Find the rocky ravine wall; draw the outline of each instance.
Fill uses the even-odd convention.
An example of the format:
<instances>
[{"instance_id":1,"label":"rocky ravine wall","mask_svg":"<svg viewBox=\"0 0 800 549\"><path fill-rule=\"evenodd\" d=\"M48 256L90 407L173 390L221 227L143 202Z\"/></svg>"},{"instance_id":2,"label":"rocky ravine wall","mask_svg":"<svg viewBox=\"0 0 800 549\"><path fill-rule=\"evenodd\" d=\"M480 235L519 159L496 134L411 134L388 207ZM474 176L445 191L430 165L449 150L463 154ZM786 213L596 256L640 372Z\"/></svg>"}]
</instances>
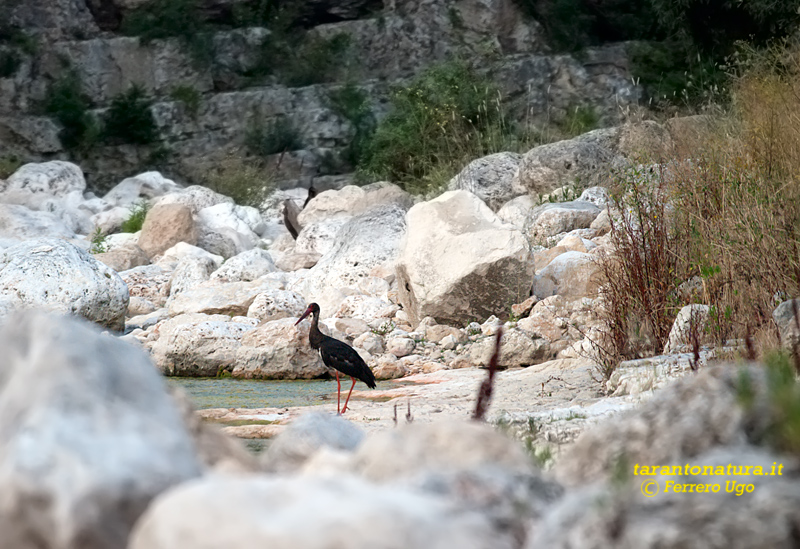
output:
<instances>
[{"instance_id":1,"label":"rocky ravine wall","mask_svg":"<svg viewBox=\"0 0 800 549\"><path fill-rule=\"evenodd\" d=\"M42 102L49 86L71 68L76 71L97 114L107 108L113 96L136 82L156 99L152 109L163 145L175 154L157 167L186 181L189 169L241 144L253 116L262 116L266 123L279 116L288 117L301 132L304 149L286 154L280 161L278 177L287 188L314 181L317 188L341 187L349 178L319 169L324 154L345 147L354 129L328 107L328 92L336 83L290 89L268 79L257 85L243 76L258 62L258 48L271 31L257 27L220 31L213 35L213 61L198 67L177 39L155 40L144 46L138 38L118 35L117 26L125 12L148 2L124 0L35 0L10 3L10 21L35 38L38 44L32 53L19 52L22 62L12 75L0 79L0 156L14 155L33 161L70 158L59 139L59 124L42 114ZM610 123L619 117L619 107L635 102L639 93L629 79L624 48L618 45L589 51L579 61L570 56L549 54L538 23L524 18L512 0L386 0L382 7L369 0L340 3L306 2L312 17L304 22L322 36L348 33L359 85L369 93L379 117L389 88L432 64L457 57L479 63L495 77L505 96L516 102L518 116L532 122L553 118L580 104L591 104ZM96 147L81 160L90 188L103 191L123 178L153 166L153 147L123 145ZM189 86L201 94L199 109L193 114L168 94L177 86ZM209 18L232 7L236 0L218 0L203 3Z\"/></svg>"}]
</instances>

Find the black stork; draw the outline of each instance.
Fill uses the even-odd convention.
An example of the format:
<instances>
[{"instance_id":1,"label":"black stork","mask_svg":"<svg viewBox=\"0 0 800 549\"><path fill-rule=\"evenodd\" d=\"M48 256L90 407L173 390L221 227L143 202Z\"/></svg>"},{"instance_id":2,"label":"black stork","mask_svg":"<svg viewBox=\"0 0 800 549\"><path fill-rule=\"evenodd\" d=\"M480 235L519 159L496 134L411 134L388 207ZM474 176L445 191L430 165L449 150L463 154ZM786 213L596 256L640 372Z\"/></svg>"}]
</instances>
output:
<instances>
[{"instance_id":1,"label":"black stork","mask_svg":"<svg viewBox=\"0 0 800 549\"><path fill-rule=\"evenodd\" d=\"M353 348L343 342L322 333L318 325L320 309L316 303L311 303L295 325L299 324L303 320L310 314L312 315L312 323L309 333L310 346L318 351L325 365L331 368L336 372L337 388L337 412L343 415L346 411L350 396L357 380L361 380L370 388L374 389L376 385L375 378L370 368ZM339 372L352 377L352 384L345 403L344 407L340 409L340 398L341 388Z\"/></svg>"}]
</instances>

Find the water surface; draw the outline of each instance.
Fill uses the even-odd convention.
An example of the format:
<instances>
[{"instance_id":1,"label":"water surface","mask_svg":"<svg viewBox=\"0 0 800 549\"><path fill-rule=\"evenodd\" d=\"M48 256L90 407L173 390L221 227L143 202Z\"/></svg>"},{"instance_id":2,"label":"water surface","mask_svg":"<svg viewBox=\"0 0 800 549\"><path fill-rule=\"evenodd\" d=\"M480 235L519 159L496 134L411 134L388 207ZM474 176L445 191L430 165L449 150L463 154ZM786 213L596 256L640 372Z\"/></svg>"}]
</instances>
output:
<instances>
[{"instance_id":1,"label":"water surface","mask_svg":"<svg viewBox=\"0 0 800 549\"><path fill-rule=\"evenodd\" d=\"M336 401L336 380L308 380L286 381L264 380L242 380L230 378L191 378L171 377L166 380L172 386L178 386L185 390L197 409L216 408L258 408L273 407L280 408L294 406L312 406ZM397 387L397 383L389 381L379 381L377 389L389 389ZM342 402L345 398L351 384L349 380L342 380ZM366 389L366 385L358 381L355 389Z\"/></svg>"}]
</instances>

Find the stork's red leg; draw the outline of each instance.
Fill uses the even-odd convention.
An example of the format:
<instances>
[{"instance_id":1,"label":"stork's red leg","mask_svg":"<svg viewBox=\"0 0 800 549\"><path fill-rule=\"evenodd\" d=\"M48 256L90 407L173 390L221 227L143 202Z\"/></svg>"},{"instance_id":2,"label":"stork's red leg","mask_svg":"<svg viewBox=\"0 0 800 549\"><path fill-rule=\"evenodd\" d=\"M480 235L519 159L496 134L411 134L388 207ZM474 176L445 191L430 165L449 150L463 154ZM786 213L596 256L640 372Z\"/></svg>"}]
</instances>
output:
<instances>
[{"instance_id":1,"label":"stork's red leg","mask_svg":"<svg viewBox=\"0 0 800 549\"><path fill-rule=\"evenodd\" d=\"M338 372L338 370L335 370L336 374L337 386L337 414L341 414L340 407L340 395L341 389L340 380Z\"/></svg>"},{"instance_id":2,"label":"stork's red leg","mask_svg":"<svg viewBox=\"0 0 800 549\"><path fill-rule=\"evenodd\" d=\"M351 388L349 392L344 406L340 414L344 414L346 411L349 400L351 394L355 384L356 384L356 378L352 378L352 383Z\"/></svg>"}]
</instances>

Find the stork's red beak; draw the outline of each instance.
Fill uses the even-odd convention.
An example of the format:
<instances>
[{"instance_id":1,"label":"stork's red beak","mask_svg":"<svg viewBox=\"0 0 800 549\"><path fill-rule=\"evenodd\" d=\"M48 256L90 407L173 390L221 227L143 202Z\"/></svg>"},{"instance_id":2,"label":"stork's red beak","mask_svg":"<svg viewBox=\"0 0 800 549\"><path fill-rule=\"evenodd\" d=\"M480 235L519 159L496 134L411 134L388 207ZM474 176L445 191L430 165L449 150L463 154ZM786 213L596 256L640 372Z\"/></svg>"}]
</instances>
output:
<instances>
[{"instance_id":1,"label":"stork's red beak","mask_svg":"<svg viewBox=\"0 0 800 549\"><path fill-rule=\"evenodd\" d=\"M312 311L312 307L310 305L303 314L295 324L295 326L297 325L309 315Z\"/></svg>"}]
</instances>

